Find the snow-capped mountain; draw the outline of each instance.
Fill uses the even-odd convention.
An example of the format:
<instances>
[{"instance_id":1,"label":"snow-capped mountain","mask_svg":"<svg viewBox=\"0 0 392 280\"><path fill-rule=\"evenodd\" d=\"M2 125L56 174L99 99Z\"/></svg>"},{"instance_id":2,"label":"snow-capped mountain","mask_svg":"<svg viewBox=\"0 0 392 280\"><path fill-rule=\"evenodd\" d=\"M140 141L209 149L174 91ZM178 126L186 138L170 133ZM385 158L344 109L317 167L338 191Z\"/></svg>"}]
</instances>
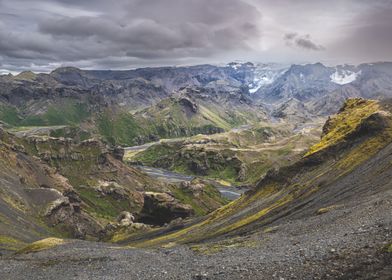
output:
<instances>
[{"instance_id":1,"label":"snow-capped mountain","mask_svg":"<svg viewBox=\"0 0 392 280\"><path fill-rule=\"evenodd\" d=\"M253 79L249 85L248 84L249 91L251 94L255 93L260 89L265 86L273 83L276 79L282 75L287 71L288 67L283 65L278 64L274 64L270 63L272 64L257 64L253 72Z\"/></svg>"},{"instance_id":2,"label":"snow-capped mountain","mask_svg":"<svg viewBox=\"0 0 392 280\"><path fill-rule=\"evenodd\" d=\"M288 70L290 66L274 63L259 63L243 62L238 61L232 62L225 66L229 68L234 72L234 77L243 81L244 85L248 87L249 93L253 94L264 87L271 84Z\"/></svg>"}]
</instances>

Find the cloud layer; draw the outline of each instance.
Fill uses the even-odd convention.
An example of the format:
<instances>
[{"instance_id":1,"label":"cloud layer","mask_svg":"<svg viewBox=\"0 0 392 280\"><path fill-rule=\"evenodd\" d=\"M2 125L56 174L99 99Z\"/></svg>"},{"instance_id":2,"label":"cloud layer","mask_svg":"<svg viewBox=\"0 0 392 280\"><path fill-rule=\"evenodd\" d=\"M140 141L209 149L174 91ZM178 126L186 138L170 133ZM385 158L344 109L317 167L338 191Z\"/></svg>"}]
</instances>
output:
<instances>
[{"instance_id":1,"label":"cloud layer","mask_svg":"<svg viewBox=\"0 0 392 280\"><path fill-rule=\"evenodd\" d=\"M88 69L97 68L124 69L152 65L172 65L225 62L238 59L248 59L256 61L302 62L341 60L345 57L355 62L374 60L392 60L391 53L392 38L391 1L338 0L324 1L300 0L296 1L282 0L271 1L261 0L120 0L113 1L99 0L0 0L0 72L26 70L49 71L62 65L72 65Z\"/></svg>"}]
</instances>

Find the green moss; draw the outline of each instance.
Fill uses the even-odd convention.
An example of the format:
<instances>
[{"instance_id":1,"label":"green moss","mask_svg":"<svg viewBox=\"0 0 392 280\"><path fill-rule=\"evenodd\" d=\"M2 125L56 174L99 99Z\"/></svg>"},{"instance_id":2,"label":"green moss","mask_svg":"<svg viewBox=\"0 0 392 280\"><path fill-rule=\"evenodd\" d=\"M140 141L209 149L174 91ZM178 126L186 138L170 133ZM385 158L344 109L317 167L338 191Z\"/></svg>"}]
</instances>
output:
<instances>
[{"instance_id":1,"label":"green moss","mask_svg":"<svg viewBox=\"0 0 392 280\"><path fill-rule=\"evenodd\" d=\"M392 243L388 246L387 247L387 252L392 253Z\"/></svg>"},{"instance_id":2,"label":"green moss","mask_svg":"<svg viewBox=\"0 0 392 280\"><path fill-rule=\"evenodd\" d=\"M232 127L232 126L217 114L213 112L206 107L204 106L200 106L200 111L203 116L214 124L226 130L230 130Z\"/></svg>"},{"instance_id":3,"label":"green moss","mask_svg":"<svg viewBox=\"0 0 392 280\"><path fill-rule=\"evenodd\" d=\"M72 100L68 100L63 103L55 105L48 107L47 111L43 114L39 115L29 115L19 123L19 126L44 126L63 125L67 125L78 124L87 119L90 115L88 108L86 104L77 102Z\"/></svg>"},{"instance_id":4,"label":"green moss","mask_svg":"<svg viewBox=\"0 0 392 280\"><path fill-rule=\"evenodd\" d=\"M15 126L19 124L21 120L21 118L18 113L16 109L16 108L8 106L0 106L0 120L10 125Z\"/></svg>"},{"instance_id":5,"label":"green moss","mask_svg":"<svg viewBox=\"0 0 392 280\"><path fill-rule=\"evenodd\" d=\"M242 162L237 158L235 156L234 152L228 150L212 151L208 150L206 151L202 148L195 147L190 149L186 148L182 149L182 143L159 144L154 145L134 156L133 160L142 162L145 165L158 167L168 169L175 172L184 174L224 180L234 184L237 178Z\"/></svg>"},{"instance_id":6,"label":"green moss","mask_svg":"<svg viewBox=\"0 0 392 280\"><path fill-rule=\"evenodd\" d=\"M196 215L201 216L205 215L225 204L229 202L221 196L219 191L213 186L208 184L195 195L189 190L176 187L173 187L171 190L174 196L183 203L191 205L194 210Z\"/></svg>"},{"instance_id":7,"label":"green moss","mask_svg":"<svg viewBox=\"0 0 392 280\"><path fill-rule=\"evenodd\" d=\"M224 168L220 170L213 169L211 170L210 171L206 177L209 177L222 179L229 182L235 185L236 179L238 176L238 166L234 166L229 164L225 166L223 166Z\"/></svg>"},{"instance_id":8,"label":"green moss","mask_svg":"<svg viewBox=\"0 0 392 280\"><path fill-rule=\"evenodd\" d=\"M29 115L22 117L18 112L16 108L8 106L0 106L0 120L10 125L19 127L22 126L30 127L31 126L46 126L79 124L90 116L89 112L86 104L82 103L72 100L65 100L64 102L55 105L49 106L46 112L42 114L38 115Z\"/></svg>"},{"instance_id":9,"label":"green moss","mask_svg":"<svg viewBox=\"0 0 392 280\"><path fill-rule=\"evenodd\" d=\"M100 218L111 220L115 219L121 211L126 211L124 210L130 211L133 207L130 202L131 201L125 200L117 200L109 196L100 196L98 192L93 189L89 187L78 187L77 190L81 198L87 205L87 211L91 214Z\"/></svg>"},{"instance_id":10,"label":"green moss","mask_svg":"<svg viewBox=\"0 0 392 280\"><path fill-rule=\"evenodd\" d=\"M136 144L136 139L142 132L132 115L128 113L112 114L108 112L103 112L98 118L97 123L99 132L108 142L112 144L125 145L132 145Z\"/></svg>"},{"instance_id":11,"label":"green moss","mask_svg":"<svg viewBox=\"0 0 392 280\"><path fill-rule=\"evenodd\" d=\"M175 146L177 145L171 145L169 144L163 143L158 145L154 145L148 148L143 152L142 152L134 157L134 160L139 161L148 166L154 166L157 161L164 158L170 157L174 158L176 154L178 151L178 147Z\"/></svg>"},{"instance_id":12,"label":"green moss","mask_svg":"<svg viewBox=\"0 0 392 280\"><path fill-rule=\"evenodd\" d=\"M21 212L26 212L27 210L26 206L23 201L19 198L13 196L9 193L7 193L0 189L0 192L2 200L8 204L8 206L20 211Z\"/></svg>"},{"instance_id":13,"label":"green moss","mask_svg":"<svg viewBox=\"0 0 392 280\"><path fill-rule=\"evenodd\" d=\"M268 227L263 230L263 233L267 234L268 233L272 233L278 231L279 227L277 226L273 226L275 227Z\"/></svg>"}]
</instances>

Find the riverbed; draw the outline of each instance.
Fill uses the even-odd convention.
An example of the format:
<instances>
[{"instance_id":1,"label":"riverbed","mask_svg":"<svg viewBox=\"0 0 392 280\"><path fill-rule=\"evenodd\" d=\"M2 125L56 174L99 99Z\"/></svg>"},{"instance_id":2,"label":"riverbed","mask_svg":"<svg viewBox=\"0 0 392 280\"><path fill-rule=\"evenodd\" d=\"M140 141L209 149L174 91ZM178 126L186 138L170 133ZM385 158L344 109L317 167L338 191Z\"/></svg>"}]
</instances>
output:
<instances>
[{"instance_id":1,"label":"riverbed","mask_svg":"<svg viewBox=\"0 0 392 280\"><path fill-rule=\"evenodd\" d=\"M137 165L135 167L140 170L152 177L165 182L175 184L183 182L188 182L193 180L196 176L182 174L170 171L164 169ZM225 186L213 180L209 179L216 187L220 192L222 196L229 200L234 200L240 197L242 193L243 193L247 190L233 186Z\"/></svg>"}]
</instances>

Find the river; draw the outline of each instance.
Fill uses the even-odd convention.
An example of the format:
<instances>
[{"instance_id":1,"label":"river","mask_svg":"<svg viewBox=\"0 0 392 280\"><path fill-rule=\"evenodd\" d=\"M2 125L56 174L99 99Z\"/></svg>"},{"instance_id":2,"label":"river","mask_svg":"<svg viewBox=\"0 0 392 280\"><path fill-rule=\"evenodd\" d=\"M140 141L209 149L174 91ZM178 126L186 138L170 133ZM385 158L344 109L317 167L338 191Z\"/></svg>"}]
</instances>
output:
<instances>
[{"instance_id":1,"label":"river","mask_svg":"<svg viewBox=\"0 0 392 280\"><path fill-rule=\"evenodd\" d=\"M165 182L174 184L184 182L184 181L188 182L194 179L196 177L191 175L186 175L170 171L163 169L151 167L137 165L135 167L152 177ZM242 193L243 193L247 190L242 189L232 186L224 186L215 181L206 179L212 182L220 192L222 196L229 200L234 200L240 197Z\"/></svg>"}]
</instances>

